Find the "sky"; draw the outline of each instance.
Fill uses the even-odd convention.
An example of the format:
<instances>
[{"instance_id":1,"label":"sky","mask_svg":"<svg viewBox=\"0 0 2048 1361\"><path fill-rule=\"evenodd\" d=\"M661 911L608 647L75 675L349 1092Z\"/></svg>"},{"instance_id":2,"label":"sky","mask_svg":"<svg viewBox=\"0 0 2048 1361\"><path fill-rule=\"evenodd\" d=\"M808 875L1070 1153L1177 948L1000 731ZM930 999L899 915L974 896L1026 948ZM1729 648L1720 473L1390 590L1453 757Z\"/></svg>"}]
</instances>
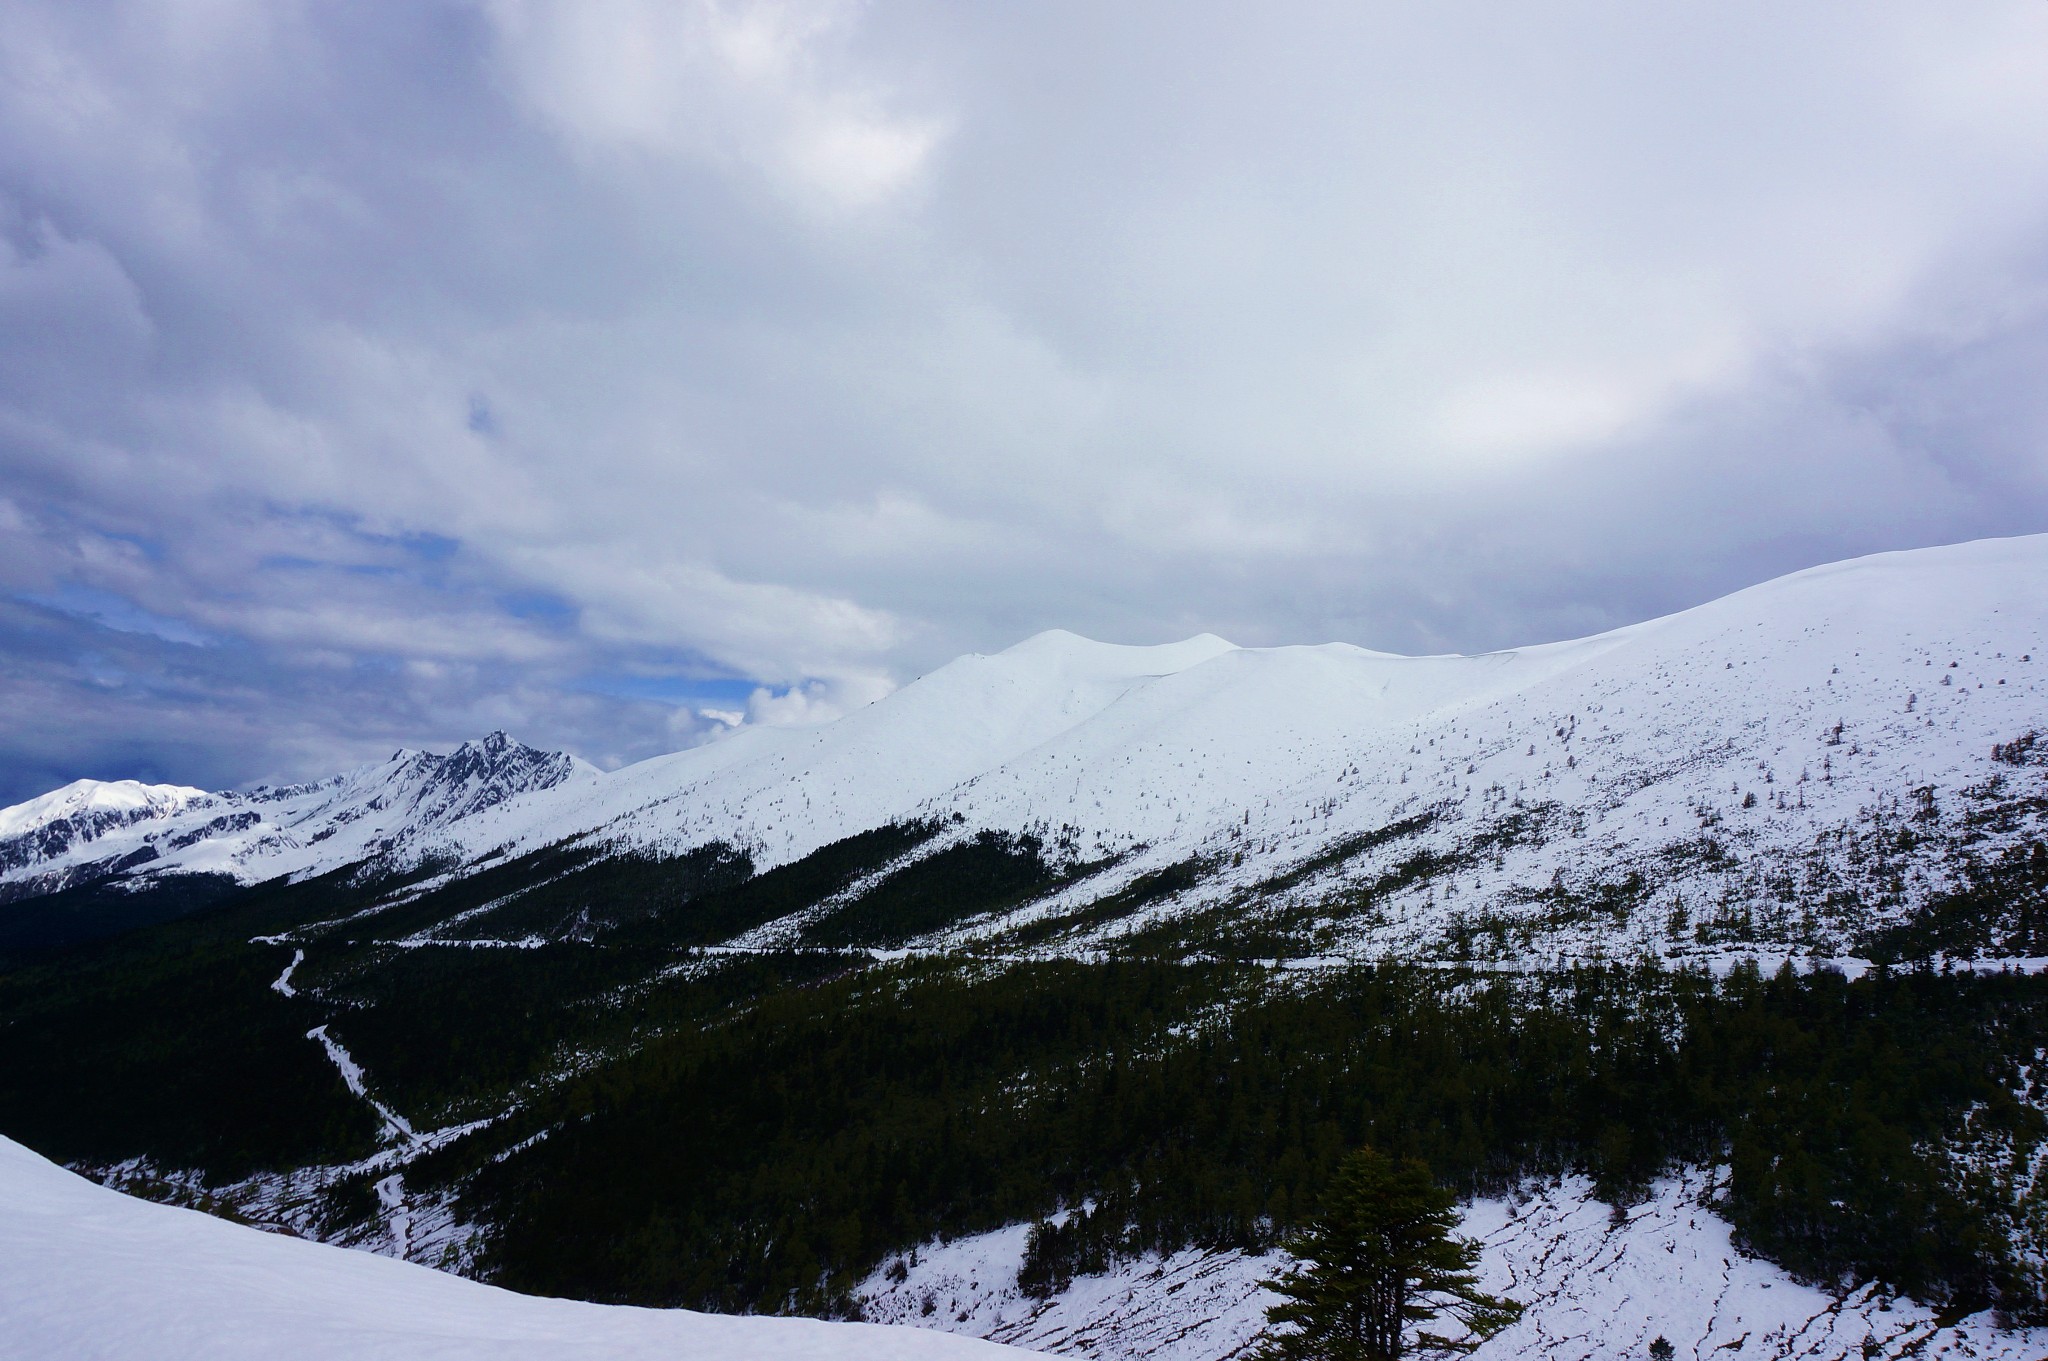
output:
<instances>
[{"instance_id":1,"label":"sky","mask_svg":"<svg viewBox=\"0 0 2048 1361\"><path fill-rule=\"evenodd\" d=\"M1676 610L1790 570L1870 552L2048 530L2048 4L2025 3L1218 3L1196 0L970 5L912 0L8 0L0 20L0 803L86 775L227 787L303 777L498 730L613 767L756 723L822 722L966 651L994 651L1050 627L1139 644L1213 631L1245 646L1341 640L1394 652L1474 651L1580 635Z\"/></svg>"}]
</instances>

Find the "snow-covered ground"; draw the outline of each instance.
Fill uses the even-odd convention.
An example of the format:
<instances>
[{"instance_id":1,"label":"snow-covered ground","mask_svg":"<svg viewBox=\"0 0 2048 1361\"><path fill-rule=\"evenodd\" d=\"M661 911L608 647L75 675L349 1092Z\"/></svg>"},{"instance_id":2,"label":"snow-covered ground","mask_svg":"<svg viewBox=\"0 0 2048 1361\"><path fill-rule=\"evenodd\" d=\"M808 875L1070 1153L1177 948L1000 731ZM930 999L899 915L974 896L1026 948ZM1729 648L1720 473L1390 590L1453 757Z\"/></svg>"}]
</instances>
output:
<instances>
[{"instance_id":1,"label":"snow-covered ground","mask_svg":"<svg viewBox=\"0 0 2048 1361\"><path fill-rule=\"evenodd\" d=\"M1742 1361L1757 1358L1955 1357L1983 1361L2039 1361L2048 1355L2048 1328L2003 1332L1981 1314L1943 1327L1925 1307L1865 1288L1840 1297L1797 1283L1773 1265L1736 1249L1729 1225L1701 1203L1714 1192L1710 1176L1692 1170L1657 1181L1648 1198L1618 1218L1581 1177L1528 1185L1510 1198L1478 1200L1465 1208L1463 1231L1483 1242L1482 1285L1528 1306L1523 1320L1478 1349L1476 1361L1600 1361L1647 1357L1650 1341L1664 1336L1682 1361ZM1283 1268L1281 1256L1191 1250L1140 1259L1105 1275L1079 1278L1067 1292L1041 1303L1015 1288L1028 1230L1021 1226L920 1248L897 1281L888 1263L863 1284L866 1316L1106 1361L1220 1361L1245 1355L1273 1298L1259 1283Z\"/></svg>"},{"instance_id":2,"label":"snow-covered ground","mask_svg":"<svg viewBox=\"0 0 2048 1361\"><path fill-rule=\"evenodd\" d=\"M388 1258L266 1233L191 1211L138 1200L92 1184L0 1137L0 1353L13 1361L372 1361L578 1361L689 1358L696 1361L995 1361L1021 1353L981 1341L906 1328L631 1308L523 1296Z\"/></svg>"},{"instance_id":3,"label":"snow-covered ground","mask_svg":"<svg viewBox=\"0 0 2048 1361\"><path fill-rule=\"evenodd\" d=\"M1016 1286L1030 1227L1022 1224L983 1234L927 1245L878 1269L860 1288L864 1316L874 1321L907 1324L1004 1341L1042 1351L1114 1361L1213 1361L1241 1355L1264 1324L1264 1309L1271 1299L1258 1283L1281 1266L1279 1257L1187 1249L1163 1258L1153 1254L1102 1275L1078 1277L1066 1291L1044 1301L1025 1296Z\"/></svg>"}]
</instances>

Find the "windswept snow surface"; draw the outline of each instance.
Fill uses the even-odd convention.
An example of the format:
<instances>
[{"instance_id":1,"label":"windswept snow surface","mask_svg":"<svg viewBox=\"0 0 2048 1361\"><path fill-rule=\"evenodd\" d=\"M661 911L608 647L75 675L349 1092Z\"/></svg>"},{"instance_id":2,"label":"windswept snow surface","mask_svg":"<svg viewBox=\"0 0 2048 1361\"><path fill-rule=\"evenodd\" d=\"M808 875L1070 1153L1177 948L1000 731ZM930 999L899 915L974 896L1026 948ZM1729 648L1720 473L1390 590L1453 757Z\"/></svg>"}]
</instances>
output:
<instances>
[{"instance_id":1,"label":"windswept snow surface","mask_svg":"<svg viewBox=\"0 0 2048 1361\"><path fill-rule=\"evenodd\" d=\"M385 1257L261 1232L192 1211L136 1200L86 1181L0 1137L0 1354L21 1361L273 1361L282 1356L298 1361L577 1361L690 1358L695 1361L993 1361L1023 1355L1013 1349L925 1330L621 1307L523 1296Z\"/></svg>"},{"instance_id":2,"label":"windswept snow surface","mask_svg":"<svg viewBox=\"0 0 2048 1361\"><path fill-rule=\"evenodd\" d=\"M1461 1231L1482 1241L1481 1284L1528 1306L1522 1320L1478 1349L1474 1361L1622 1361L1647 1356L1650 1342L1662 1335L1682 1361L1754 1361L1758 1358L1861 1361L1866 1355L1971 1358L1975 1361L2038 1361L2048 1354L2048 1328L2002 1332L1983 1314L1944 1327L1923 1306L1862 1287L1841 1297L1797 1283L1772 1264L1737 1250L1729 1225L1701 1203L1715 1192L1711 1177L1692 1170L1657 1181L1647 1199L1617 1216L1582 1177L1530 1185L1510 1198L1479 1200L1466 1207ZM1081 1278L1049 1302L1025 1298L1015 1288L1028 1230L1022 1226L921 1248L902 1281L890 1281L887 1266L863 1284L870 1319L913 1324L1104 1361L1218 1361L1245 1355L1275 1297L1259 1284L1285 1267L1282 1256L1192 1250L1135 1261L1105 1275Z\"/></svg>"}]
</instances>

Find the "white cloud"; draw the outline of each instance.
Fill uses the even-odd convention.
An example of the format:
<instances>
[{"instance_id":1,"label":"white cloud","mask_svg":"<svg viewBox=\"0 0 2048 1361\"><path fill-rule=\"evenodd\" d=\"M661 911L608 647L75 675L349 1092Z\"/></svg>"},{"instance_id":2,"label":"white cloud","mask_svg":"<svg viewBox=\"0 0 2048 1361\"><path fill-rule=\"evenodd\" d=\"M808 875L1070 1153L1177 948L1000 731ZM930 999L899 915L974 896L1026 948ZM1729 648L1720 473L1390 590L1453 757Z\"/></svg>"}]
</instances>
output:
<instances>
[{"instance_id":1,"label":"white cloud","mask_svg":"<svg viewBox=\"0 0 2048 1361\"><path fill-rule=\"evenodd\" d=\"M886 676L869 675L848 677L832 681L816 681L778 691L765 687L756 689L749 698L744 718L749 723L764 726L810 726L830 722L886 696L896 687ZM705 711L707 716L724 717Z\"/></svg>"},{"instance_id":2,"label":"white cloud","mask_svg":"<svg viewBox=\"0 0 2048 1361\"><path fill-rule=\"evenodd\" d=\"M554 124L592 150L722 162L750 168L799 193L854 207L877 201L914 183L942 134L938 121L892 111L886 92L840 59L843 36L858 16L855 6L834 0L484 0L497 32L499 56L515 88Z\"/></svg>"},{"instance_id":3,"label":"white cloud","mask_svg":"<svg viewBox=\"0 0 2048 1361\"><path fill-rule=\"evenodd\" d=\"M1614 623L1829 556L2048 523L2048 399L2037 380L2048 338L2048 10L2030 3L1876 4L1857 18L1787 6L1245 6L569 0L369 0L353 5L22 0L0 11L0 503L0 591L49 603L110 596L246 654L296 752L332 754L294 678L357 676L336 723L375 740L520 713L618 759L730 725L736 686L763 688L745 721L817 721L962 650L991 650L1050 625L1143 642L1209 629L1248 643L1339 637L1382 647L1482 647ZM720 684L655 702L589 696L624 674Z\"/></svg>"}]
</instances>

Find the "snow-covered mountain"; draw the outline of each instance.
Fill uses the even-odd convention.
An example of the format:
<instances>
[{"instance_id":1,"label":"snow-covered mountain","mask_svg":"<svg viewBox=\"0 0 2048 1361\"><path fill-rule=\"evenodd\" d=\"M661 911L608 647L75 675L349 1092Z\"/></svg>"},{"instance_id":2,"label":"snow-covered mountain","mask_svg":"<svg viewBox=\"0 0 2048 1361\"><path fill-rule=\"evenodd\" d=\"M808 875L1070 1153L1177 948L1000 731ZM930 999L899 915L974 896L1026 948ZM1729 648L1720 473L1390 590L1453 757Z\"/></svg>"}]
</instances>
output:
<instances>
[{"instance_id":1,"label":"snow-covered mountain","mask_svg":"<svg viewBox=\"0 0 2048 1361\"><path fill-rule=\"evenodd\" d=\"M606 774L493 737L442 759L415 753L305 789L236 796L154 791L163 813L51 815L67 791L0 814L0 873L12 881L80 866L225 871L246 879L313 872L378 854L476 861L578 839L668 854L716 843L746 851L757 873L869 828L918 819L950 829L929 850L982 831L1033 835L1091 873L999 920L975 920L927 943L991 939L1173 870L1182 887L1066 943L1096 945L1161 919L1205 912L1274 918L1370 883L1379 904L1369 916L1301 939L1341 950L1681 949L1731 937L1835 954L2027 843L2040 829L2048 747L2029 735L2048 724L2048 535L1873 556L1781 578L1679 614L1580 640L1471 656L1400 657L1341 644L1249 649L1207 635L1160 647L1116 647L1053 631L993 656L964 656L871 706L816 728L760 728Z\"/></svg>"},{"instance_id":2,"label":"snow-covered mountain","mask_svg":"<svg viewBox=\"0 0 2048 1361\"><path fill-rule=\"evenodd\" d=\"M1031 1355L1016 1349L917 1329L784 1318L741 1318L523 1296L388 1258L261 1232L187 1209L148 1203L95 1185L0 1137L0 1334L6 1355L20 1359L265 1361L287 1355L307 1361L429 1357L509 1361L690 1357L713 1361L999 1361Z\"/></svg>"},{"instance_id":3,"label":"snow-covered mountain","mask_svg":"<svg viewBox=\"0 0 2048 1361\"><path fill-rule=\"evenodd\" d=\"M445 755L400 749L390 759L312 784L215 793L181 786L83 780L0 812L0 897L21 897L112 874L224 873L248 883L280 874L316 872L376 856L403 855L419 841L522 793L557 788L597 776L596 768L564 753L538 751L497 732Z\"/></svg>"},{"instance_id":4,"label":"snow-covered mountain","mask_svg":"<svg viewBox=\"0 0 2048 1361\"><path fill-rule=\"evenodd\" d=\"M1468 1003L1545 1019L1561 1039L1547 1084L1575 1082L1570 1049L1627 1053L1699 1026L1750 1024L1732 998L1798 992L1823 1016L1931 988L1902 1033L1887 1085L1929 1078L1901 1113L1864 1092L1858 1115L1895 1134L1914 1159L1906 1181L1845 1157L1826 1200L1827 1232L1851 1245L1893 1238L1889 1187L1963 1187L1976 1222L2037 1282L2047 1184L2037 975L2048 965L2048 535L1883 555L1784 577L1697 608L1590 638L1484 655L1402 658L1343 645L1243 649L1207 635L1159 648L1046 633L994 656L964 657L829 725L759 728L608 774L497 736L445 756L401 752L393 760L307 787L214 795L180 787L82 782L0 813L0 897L27 923L50 887L243 884L371 862L406 874L338 875L249 894L143 969L124 948L104 968L60 965L14 1000L10 1034L43 1037L0 1065L21 1128L112 1184L224 1207L258 1223L560 1294L840 1311L1130 1361L1236 1355L1259 1317L1260 1239L1168 1235L1077 1274L1048 1301L1024 1294L1019 1273L1034 1222L1086 1199L1200 1188L1213 1212L1229 1179L1201 1165L1158 1190L1128 1174L1149 1165L1159 1128L1191 1149L1235 1128L1255 1165L1248 1194L1265 1195L1306 1140L1260 1153L1243 1092L1307 1092L1305 1112L1360 1063L1355 1012L1373 988L1403 992L1445 1042L1493 1033L1444 1018ZM1785 1210L1729 1169L1776 1165L1777 1144L1732 1153L1752 1106L1730 1109L1607 1202L1571 1174L1629 1150L1637 1107L1617 1099L1594 1126L1500 1136L1523 1184L1471 1204L1490 1278L1533 1306L1481 1355L1638 1355L1660 1332L1680 1353L2038 1355L2040 1336L1952 1317L1956 1298L1983 1301L1931 1276L1918 1307L1876 1258L1847 1260L1841 1293L1800 1286ZM844 1116L841 1075L903 1045L929 1044L902 1068L921 1084L936 1070L947 1111L1033 1121L1047 1148L1102 1140L1107 1171L1016 1173L1030 1194L955 1224L963 1172L908 1197L914 1232L827 1257L807 1245L820 1188L851 1183L833 1138L867 1118L858 1148L906 1146L919 1163L947 1125L919 1125L893 1106ZM731 1132L696 1150L789 1138L790 1181L662 1165L681 1113L700 1123L734 1091ZM237 1147L248 1113L205 1111L262 1075L307 1103L268 1164L215 1152ZM734 1242L759 1254L744 1287L635 1278L646 1254L606 1259L607 1243L652 1244L666 1271L731 1260ZM1770 1075L1755 1101L1828 1116L1841 1072ZM156 1026L167 1005L226 1009L204 1042L163 1051ZM1741 957L1832 960L1832 971L1759 985ZM1102 1004L1102 1017L1070 1035L1015 1018ZM1612 987L1629 1011L1621 1050L1590 1028ZM1936 955L1975 969L1879 970L1874 962ZM786 1109L836 1112L828 1128L790 1133ZM833 1232L889 1207L852 1195ZM847 1060L804 1066L824 1042L850 1036ZM1010 1033L989 1055L947 1036ZM1546 1058L1502 1061L1487 1092ZM1089 1087L1111 1058L1139 1076ZM2005 1007L1982 1035L1957 1018Z\"/></svg>"},{"instance_id":5,"label":"snow-covered mountain","mask_svg":"<svg viewBox=\"0 0 2048 1361\"><path fill-rule=\"evenodd\" d=\"M116 831L141 823L166 821L191 808L212 807L214 796L195 788L171 785L149 785L133 780L106 782L84 779L0 812L0 870L13 875L89 853L88 847Z\"/></svg>"}]
</instances>

